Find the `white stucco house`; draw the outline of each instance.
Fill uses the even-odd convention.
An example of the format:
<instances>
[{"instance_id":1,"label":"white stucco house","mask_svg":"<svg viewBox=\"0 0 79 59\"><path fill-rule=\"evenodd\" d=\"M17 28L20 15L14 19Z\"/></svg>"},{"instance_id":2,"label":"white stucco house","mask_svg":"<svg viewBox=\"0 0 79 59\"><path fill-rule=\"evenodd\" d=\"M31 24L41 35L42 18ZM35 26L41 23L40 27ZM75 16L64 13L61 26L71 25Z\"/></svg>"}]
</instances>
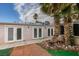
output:
<instances>
[{"instance_id":1,"label":"white stucco house","mask_svg":"<svg viewBox=\"0 0 79 59\"><path fill-rule=\"evenodd\" d=\"M55 31L54 26L54 18L49 16L45 14L41 11L41 6L37 5L36 7L33 7L33 4L31 8L33 8L28 10L30 11L27 12L25 7L24 12L21 13L21 22L9 23L0 23L0 49L10 48L23 45L29 44L36 43L46 40L52 39L52 38L54 34L54 29ZM74 34L76 39L75 40L76 44L78 44L79 46L79 32L78 34L79 30L79 21L72 23L74 24L73 28ZM38 15L37 19L37 23L33 17L35 13ZM65 27L61 26L61 32L62 36L64 34L63 31L64 33L64 28ZM20 8L17 3L18 9L19 7Z\"/></svg>"},{"instance_id":2,"label":"white stucco house","mask_svg":"<svg viewBox=\"0 0 79 59\"><path fill-rule=\"evenodd\" d=\"M16 47L17 46L29 44L36 43L40 42L46 39L51 39L53 35L53 29L52 25L36 24L26 24L12 23L0 23L0 34L1 32L0 37L0 49L5 48L12 47Z\"/></svg>"},{"instance_id":3,"label":"white stucco house","mask_svg":"<svg viewBox=\"0 0 79 59\"><path fill-rule=\"evenodd\" d=\"M45 15L40 9L42 7L38 6L34 9L32 9L27 12L21 16L24 16L21 18L24 18L20 21L22 22L8 23L0 23L0 34L1 32L0 37L0 49L2 49L14 47L28 44L37 43L43 41L43 40L47 40L52 38L54 33L54 29L53 25L54 23L53 22L53 18L48 16L49 15ZM36 12L38 14L37 23L35 20L33 17L33 16ZM31 19L31 23L30 21Z\"/></svg>"}]
</instances>

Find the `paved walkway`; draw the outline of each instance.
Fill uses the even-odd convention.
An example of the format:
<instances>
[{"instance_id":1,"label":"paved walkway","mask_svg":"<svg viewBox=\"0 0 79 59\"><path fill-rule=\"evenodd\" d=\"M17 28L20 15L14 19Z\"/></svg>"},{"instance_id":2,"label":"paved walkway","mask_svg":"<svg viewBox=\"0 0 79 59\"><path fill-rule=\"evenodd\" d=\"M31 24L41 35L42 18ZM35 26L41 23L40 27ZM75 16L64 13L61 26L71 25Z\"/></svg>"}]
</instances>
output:
<instances>
[{"instance_id":1,"label":"paved walkway","mask_svg":"<svg viewBox=\"0 0 79 59\"><path fill-rule=\"evenodd\" d=\"M36 44L29 44L31 45L20 46L15 48L14 47L12 52L11 55L14 56L51 56L48 52Z\"/></svg>"}]
</instances>

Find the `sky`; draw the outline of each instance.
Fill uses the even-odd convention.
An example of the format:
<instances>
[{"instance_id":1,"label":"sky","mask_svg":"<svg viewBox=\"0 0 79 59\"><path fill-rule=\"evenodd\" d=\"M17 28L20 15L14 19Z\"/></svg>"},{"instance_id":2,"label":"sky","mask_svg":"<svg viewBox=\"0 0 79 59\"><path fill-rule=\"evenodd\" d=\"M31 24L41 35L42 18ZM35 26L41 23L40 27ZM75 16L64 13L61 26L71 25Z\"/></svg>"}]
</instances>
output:
<instances>
[{"instance_id":1,"label":"sky","mask_svg":"<svg viewBox=\"0 0 79 59\"><path fill-rule=\"evenodd\" d=\"M39 4L37 3L0 3L0 22L17 22L21 21L24 22L22 21L26 22L23 20L27 20L27 22L30 21L28 22L32 22L32 19L30 19L30 20L25 17L25 18L23 17L27 15L26 14L28 15L28 12L33 9L33 10L37 9L39 6ZM32 11L34 12L36 11Z\"/></svg>"},{"instance_id":2,"label":"sky","mask_svg":"<svg viewBox=\"0 0 79 59\"><path fill-rule=\"evenodd\" d=\"M27 22L32 22L32 19L29 18L29 14L32 12L34 13L35 11L32 11L32 10L36 10L39 7L39 4L38 3L15 3L14 5L15 5L15 10L19 13L20 16L19 18L22 21L25 22L25 19ZM28 15L28 17L25 17L26 15ZM28 20L27 18L29 18ZM31 15L30 15L31 16ZM30 19L30 20L29 19Z\"/></svg>"},{"instance_id":3,"label":"sky","mask_svg":"<svg viewBox=\"0 0 79 59\"><path fill-rule=\"evenodd\" d=\"M0 3L0 22L14 22L19 20L19 16L20 16L16 10L14 8L14 4L12 3Z\"/></svg>"},{"instance_id":4,"label":"sky","mask_svg":"<svg viewBox=\"0 0 79 59\"><path fill-rule=\"evenodd\" d=\"M14 3L16 4L12 3L0 3L0 22L16 22L14 21L18 22L20 20L24 20L23 15L23 14L28 12L29 10L37 7L38 5L39 4L29 3L25 3L27 4L21 3ZM24 10L25 8L25 12ZM30 19L30 21L31 21L31 20Z\"/></svg>"}]
</instances>

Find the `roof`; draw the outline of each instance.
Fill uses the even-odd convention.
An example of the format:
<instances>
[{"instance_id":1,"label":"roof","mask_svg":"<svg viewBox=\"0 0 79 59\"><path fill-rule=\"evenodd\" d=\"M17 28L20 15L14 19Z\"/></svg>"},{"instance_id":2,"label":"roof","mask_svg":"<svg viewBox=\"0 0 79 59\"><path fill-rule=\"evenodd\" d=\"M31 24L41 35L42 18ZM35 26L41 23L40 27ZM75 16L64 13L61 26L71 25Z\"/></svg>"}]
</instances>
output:
<instances>
[{"instance_id":1,"label":"roof","mask_svg":"<svg viewBox=\"0 0 79 59\"><path fill-rule=\"evenodd\" d=\"M41 24L37 23L13 23L1 22L0 25L22 25L27 26L25 25L30 26L49 26L51 25L46 25L43 23L44 24L40 23Z\"/></svg>"},{"instance_id":2,"label":"roof","mask_svg":"<svg viewBox=\"0 0 79 59\"><path fill-rule=\"evenodd\" d=\"M17 23L11 23L1 22L0 25L23 25L25 24Z\"/></svg>"}]
</instances>

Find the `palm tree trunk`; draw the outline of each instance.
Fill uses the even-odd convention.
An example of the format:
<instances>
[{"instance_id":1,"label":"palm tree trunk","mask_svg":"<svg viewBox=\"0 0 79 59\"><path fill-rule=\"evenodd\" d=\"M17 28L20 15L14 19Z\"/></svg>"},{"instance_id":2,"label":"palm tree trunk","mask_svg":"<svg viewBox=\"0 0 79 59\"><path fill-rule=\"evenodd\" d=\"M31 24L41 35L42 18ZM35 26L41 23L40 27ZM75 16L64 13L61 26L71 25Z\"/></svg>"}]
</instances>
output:
<instances>
[{"instance_id":1,"label":"palm tree trunk","mask_svg":"<svg viewBox=\"0 0 79 59\"><path fill-rule=\"evenodd\" d=\"M58 35L56 36L60 35L60 23L59 23L55 21L55 28L54 26L55 30L54 32L55 34L53 35Z\"/></svg>"},{"instance_id":2,"label":"palm tree trunk","mask_svg":"<svg viewBox=\"0 0 79 59\"><path fill-rule=\"evenodd\" d=\"M58 40L57 39L60 34L60 20L59 19L61 18L57 17L54 17L54 38L53 36L54 40Z\"/></svg>"},{"instance_id":3,"label":"palm tree trunk","mask_svg":"<svg viewBox=\"0 0 79 59\"><path fill-rule=\"evenodd\" d=\"M69 18L65 17L64 22L64 34L65 44L66 46L70 44L69 40L70 34L69 25L71 24L68 23L68 19Z\"/></svg>"},{"instance_id":4,"label":"palm tree trunk","mask_svg":"<svg viewBox=\"0 0 79 59\"><path fill-rule=\"evenodd\" d=\"M66 47L68 45L74 45L74 41L73 30L72 19L68 17L69 18L65 18L64 23L64 35L65 43Z\"/></svg>"},{"instance_id":5,"label":"palm tree trunk","mask_svg":"<svg viewBox=\"0 0 79 59\"><path fill-rule=\"evenodd\" d=\"M69 26L70 38L69 36L70 44L71 46L75 45L75 43L73 33L73 26L72 21Z\"/></svg>"}]
</instances>

